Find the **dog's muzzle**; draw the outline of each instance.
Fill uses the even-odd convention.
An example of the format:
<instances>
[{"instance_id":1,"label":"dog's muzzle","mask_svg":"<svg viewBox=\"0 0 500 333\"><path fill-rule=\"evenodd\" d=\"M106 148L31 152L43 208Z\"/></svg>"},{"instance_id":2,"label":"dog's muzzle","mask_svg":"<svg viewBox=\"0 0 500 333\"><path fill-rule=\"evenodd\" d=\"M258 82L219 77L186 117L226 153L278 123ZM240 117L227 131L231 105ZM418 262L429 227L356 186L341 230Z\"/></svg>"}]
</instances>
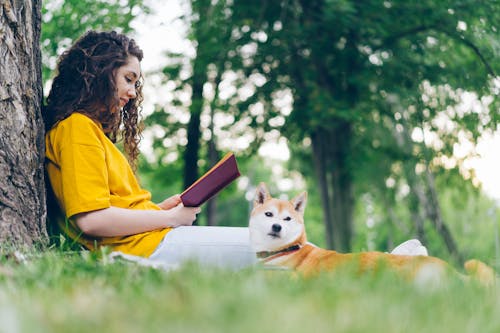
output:
<instances>
[{"instance_id":1,"label":"dog's muzzle","mask_svg":"<svg viewBox=\"0 0 500 333\"><path fill-rule=\"evenodd\" d=\"M273 224L271 228L271 232L267 234L273 238L280 238L280 232L282 228L283 227L279 224L275 223L276 224Z\"/></svg>"}]
</instances>

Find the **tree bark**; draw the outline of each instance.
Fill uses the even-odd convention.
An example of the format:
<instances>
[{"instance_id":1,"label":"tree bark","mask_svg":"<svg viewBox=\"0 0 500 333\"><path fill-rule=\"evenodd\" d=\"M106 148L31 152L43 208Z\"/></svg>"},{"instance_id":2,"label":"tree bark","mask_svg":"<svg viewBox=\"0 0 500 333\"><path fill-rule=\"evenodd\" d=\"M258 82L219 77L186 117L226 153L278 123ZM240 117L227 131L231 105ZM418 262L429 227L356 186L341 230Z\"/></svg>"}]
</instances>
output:
<instances>
[{"instance_id":1,"label":"tree bark","mask_svg":"<svg viewBox=\"0 0 500 333\"><path fill-rule=\"evenodd\" d=\"M184 153L184 188L187 188L197 180L199 176L198 169L198 163L200 147L201 134L200 121L204 103L203 92L203 85L206 80L206 69L202 60L198 55L194 61L192 84L192 103L190 109L190 118L187 130L187 144ZM192 225L197 225L200 223L196 220Z\"/></svg>"},{"instance_id":2,"label":"tree bark","mask_svg":"<svg viewBox=\"0 0 500 333\"><path fill-rule=\"evenodd\" d=\"M43 164L44 156L44 128L41 116L42 87L41 74L41 54L39 45L41 28L41 0L24 1L0 0L0 170L0 244L19 248L23 248L46 242L47 236L45 223L46 213Z\"/></svg>"},{"instance_id":3,"label":"tree bark","mask_svg":"<svg viewBox=\"0 0 500 333\"><path fill-rule=\"evenodd\" d=\"M422 210L422 200L425 195L419 179L415 172L415 163L410 160L403 162L403 166L407 182L410 189L409 198L409 208L414 225L416 236L423 244L427 244L427 238L424 226L425 222L425 214ZM409 141L408 146L409 148Z\"/></svg>"},{"instance_id":4,"label":"tree bark","mask_svg":"<svg viewBox=\"0 0 500 333\"><path fill-rule=\"evenodd\" d=\"M351 148L351 129L349 123L338 120L335 125L330 126L328 129L323 128L319 128L312 133L311 137L314 155L314 164L318 179L318 183L322 200L322 204L323 208L327 247L338 251L347 252L351 250L351 245L353 218L353 181L348 159Z\"/></svg>"},{"instance_id":5,"label":"tree bark","mask_svg":"<svg viewBox=\"0 0 500 333\"><path fill-rule=\"evenodd\" d=\"M326 149L328 145L323 134L317 131L312 133L311 137L313 152L313 160L322 204L325 229L325 234L326 246L331 249L335 248L334 233L334 224L331 210L330 199L331 197L328 185L329 184L327 176L326 159L327 154Z\"/></svg>"},{"instance_id":6,"label":"tree bark","mask_svg":"<svg viewBox=\"0 0 500 333\"><path fill-rule=\"evenodd\" d=\"M193 72L191 80L192 94L191 98L190 115L187 131L187 144L184 153L184 188L188 187L198 179L198 164L200 145L201 134L200 123L200 119L204 104L203 87L207 79L207 63L204 57L206 53L204 49L205 45L203 39L206 33L204 30L203 21L200 20L194 23L194 34L197 45L196 51L197 55L193 62ZM200 7L196 9L203 15L205 10L209 10L209 3L206 1L196 4Z\"/></svg>"},{"instance_id":7,"label":"tree bark","mask_svg":"<svg viewBox=\"0 0 500 333\"><path fill-rule=\"evenodd\" d=\"M217 225L217 196L215 196L208 200L206 209L207 225L209 226L213 226ZM208 159L211 166L215 165L219 159L219 155L215 145L213 131L212 133L212 137L208 145Z\"/></svg>"},{"instance_id":8,"label":"tree bark","mask_svg":"<svg viewBox=\"0 0 500 333\"><path fill-rule=\"evenodd\" d=\"M208 143L208 159L210 167L216 164L220 160L220 155L217 149L216 137L214 127L215 129L215 111L217 107L217 102L219 99L219 94L220 84L222 79L223 65L226 58L223 58L224 61L219 61L218 65L216 78L214 79L213 86L215 91L214 96L210 104L210 119L209 130L211 135L210 139ZM207 215L207 226L213 226L217 225L217 196L215 196L207 202L206 217Z\"/></svg>"},{"instance_id":9,"label":"tree bark","mask_svg":"<svg viewBox=\"0 0 500 333\"><path fill-rule=\"evenodd\" d=\"M442 217L441 210L438 198L434 180L434 176L428 166L427 166L425 174L427 183L427 203L426 207L427 215L436 231L437 231L443 240L450 254L454 259L458 263L462 263L464 259L457 246L452 234L448 227L445 223Z\"/></svg>"},{"instance_id":10,"label":"tree bark","mask_svg":"<svg viewBox=\"0 0 500 333\"><path fill-rule=\"evenodd\" d=\"M202 84L193 83L193 87L192 104L190 110L190 118L187 129L187 143L184 155L184 188L188 187L198 179L198 161L201 135L200 126L200 119L203 102L202 96Z\"/></svg>"},{"instance_id":11,"label":"tree bark","mask_svg":"<svg viewBox=\"0 0 500 333\"><path fill-rule=\"evenodd\" d=\"M329 146L332 151L330 155L331 163L331 177L333 197L332 208L333 220L337 230L334 235L337 243L336 250L346 252L351 252L351 243L353 231L353 212L354 206L352 174L349 159L351 152L351 135L352 137L351 124L348 122L339 121L332 130L333 139Z\"/></svg>"}]
</instances>

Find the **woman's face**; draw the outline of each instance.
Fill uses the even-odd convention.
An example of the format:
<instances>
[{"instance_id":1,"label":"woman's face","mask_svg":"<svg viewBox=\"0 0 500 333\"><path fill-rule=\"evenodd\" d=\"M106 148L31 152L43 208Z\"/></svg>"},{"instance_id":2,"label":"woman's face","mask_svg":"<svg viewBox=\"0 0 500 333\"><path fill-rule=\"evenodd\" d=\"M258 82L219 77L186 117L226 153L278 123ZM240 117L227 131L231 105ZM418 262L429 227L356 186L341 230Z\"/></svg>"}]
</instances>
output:
<instances>
[{"instance_id":1,"label":"woman's face","mask_svg":"<svg viewBox=\"0 0 500 333\"><path fill-rule=\"evenodd\" d=\"M130 56L126 64L118 68L115 73L115 80L116 84L117 92L120 102L120 108L123 108L131 99L135 99L137 97L136 92L136 84L140 77L141 73L140 63L137 57Z\"/></svg>"}]
</instances>

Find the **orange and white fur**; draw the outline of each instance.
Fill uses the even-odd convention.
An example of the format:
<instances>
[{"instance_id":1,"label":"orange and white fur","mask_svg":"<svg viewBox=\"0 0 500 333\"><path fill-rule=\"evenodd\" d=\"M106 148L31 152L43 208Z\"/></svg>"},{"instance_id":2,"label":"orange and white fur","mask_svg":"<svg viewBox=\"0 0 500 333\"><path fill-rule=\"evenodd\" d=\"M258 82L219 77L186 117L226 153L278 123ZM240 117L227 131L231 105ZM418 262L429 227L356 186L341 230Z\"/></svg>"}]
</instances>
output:
<instances>
[{"instance_id":1,"label":"orange and white fur","mask_svg":"<svg viewBox=\"0 0 500 333\"><path fill-rule=\"evenodd\" d=\"M492 268L477 260L470 260L465 263L467 277L455 271L444 261L438 258L426 255L425 246L414 255L406 255L378 252L340 253L319 248L307 242L303 216L307 200L307 193L303 192L290 201L271 197L265 184L261 183L257 188L254 204L249 223L250 241L253 248L263 263L267 265L290 268L308 276L324 271L332 271L350 265L360 272L373 271L381 267L393 270L404 277L419 284L434 283L441 283L448 272L453 272L465 280L474 279L485 285L492 285L495 281L495 274Z\"/></svg>"}]
</instances>

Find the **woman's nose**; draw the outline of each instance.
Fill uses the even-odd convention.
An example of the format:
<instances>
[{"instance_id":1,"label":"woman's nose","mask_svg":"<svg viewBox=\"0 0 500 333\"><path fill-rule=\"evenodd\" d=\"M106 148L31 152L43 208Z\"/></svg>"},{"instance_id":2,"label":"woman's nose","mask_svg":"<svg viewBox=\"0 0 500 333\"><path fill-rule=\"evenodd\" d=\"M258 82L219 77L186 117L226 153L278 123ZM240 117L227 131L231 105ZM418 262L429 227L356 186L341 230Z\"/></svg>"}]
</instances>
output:
<instances>
[{"instance_id":1,"label":"woman's nose","mask_svg":"<svg viewBox=\"0 0 500 333\"><path fill-rule=\"evenodd\" d=\"M128 96L132 99L136 98L137 96L136 89L135 85L134 87L129 88L127 92Z\"/></svg>"}]
</instances>

